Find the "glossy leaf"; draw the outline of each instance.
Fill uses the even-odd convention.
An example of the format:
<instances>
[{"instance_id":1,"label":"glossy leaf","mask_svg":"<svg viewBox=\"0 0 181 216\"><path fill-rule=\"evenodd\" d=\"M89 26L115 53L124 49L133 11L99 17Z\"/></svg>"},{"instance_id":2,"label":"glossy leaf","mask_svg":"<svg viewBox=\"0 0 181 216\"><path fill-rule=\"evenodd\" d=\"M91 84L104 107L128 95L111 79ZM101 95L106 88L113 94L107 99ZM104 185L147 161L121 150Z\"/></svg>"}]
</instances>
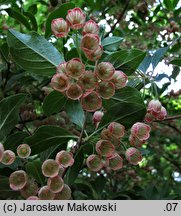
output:
<instances>
[{"instance_id":1,"label":"glossy leaf","mask_svg":"<svg viewBox=\"0 0 181 216\"><path fill-rule=\"evenodd\" d=\"M176 58L174 59L168 63L175 65L176 65L181 67L181 58Z\"/></svg>"},{"instance_id":2,"label":"glossy leaf","mask_svg":"<svg viewBox=\"0 0 181 216\"><path fill-rule=\"evenodd\" d=\"M60 18L60 17L65 19L67 14L67 11L70 9L74 8L75 6L74 4L70 2L70 3L61 4L58 8L51 13L49 15L47 19L46 24L45 37L49 37L51 34L51 24L52 20L56 18Z\"/></svg>"},{"instance_id":3,"label":"glossy leaf","mask_svg":"<svg viewBox=\"0 0 181 216\"><path fill-rule=\"evenodd\" d=\"M102 60L105 61L112 63L115 68L121 70L128 75L130 75L137 69L139 65L143 60L146 54L146 53L140 50L136 49L133 49L129 50L122 50L109 55L105 57L106 58Z\"/></svg>"},{"instance_id":4,"label":"glossy leaf","mask_svg":"<svg viewBox=\"0 0 181 216\"><path fill-rule=\"evenodd\" d=\"M18 117L19 109L20 105L23 103L26 97L26 95L24 94L16 94L18 95L13 95L6 98L0 101L0 140L2 140L5 138L18 122L19 116Z\"/></svg>"},{"instance_id":5,"label":"glossy leaf","mask_svg":"<svg viewBox=\"0 0 181 216\"><path fill-rule=\"evenodd\" d=\"M10 52L14 61L24 69L37 74L44 76L50 76L54 74L55 73L55 69L58 65L60 63L64 61L62 56L54 46L41 36L40 36L36 33L32 33L32 35L24 34L23 34L12 29L11 28L8 32L7 37L7 41L10 48Z\"/></svg>"},{"instance_id":6,"label":"glossy leaf","mask_svg":"<svg viewBox=\"0 0 181 216\"><path fill-rule=\"evenodd\" d=\"M117 103L122 102L134 102L139 103L143 105L144 105L143 100L139 91L134 88L129 87L125 87L125 88L120 89L116 91L115 95L109 100L103 100L103 106L105 109L109 109L109 108Z\"/></svg>"},{"instance_id":7,"label":"glossy leaf","mask_svg":"<svg viewBox=\"0 0 181 216\"><path fill-rule=\"evenodd\" d=\"M17 132L17 133L10 135L3 144L5 148L5 149L14 151L15 153L17 148L20 144L22 144L24 139L29 136L27 132Z\"/></svg>"},{"instance_id":8,"label":"glossy leaf","mask_svg":"<svg viewBox=\"0 0 181 216\"><path fill-rule=\"evenodd\" d=\"M74 159L75 160L73 166L71 166L68 170L67 174L66 175L66 182L68 185L72 185L76 179L82 167L84 158L83 149L83 147L81 147L75 156Z\"/></svg>"},{"instance_id":9,"label":"glossy leaf","mask_svg":"<svg viewBox=\"0 0 181 216\"><path fill-rule=\"evenodd\" d=\"M47 149L52 146L57 145L64 145L64 143L66 143L71 139L76 139L77 137L73 135L68 131L64 129L57 126L40 126L33 136L29 137L24 140L24 142L30 145L32 152L31 156L32 155L37 154Z\"/></svg>"},{"instance_id":10,"label":"glossy leaf","mask_svg":"<svg viewBox=\"0 0 181 216\"><path fill-rule=\"evenodd\" d=\"M42 168L42 162L40 160L36 160L32 162L28 162L26 165L26 170L27 174L33 177L36 181L42 185L44 185L44 181L45 177L43 176L41 166Z\"/></svg>"},{"instance_id":11,"label":"glossy leaf","mask_svg":"<svg viewBox=\"0 0 181 216\"><path fill-rule=\"evenodd\" d=\"M28 12L24 12L24 15L30 19L32 25L32 29L35 31L37 31L38 28L36 19L34 15L32 13Z\"/></svg>"},{"instance_id":12,"label":"glossy leaf","mask_svg":"<svg viewBox=\"0 0 181 216\"><path fill-rule=\"evenodd\" d=\"M139 66L139 68L138 69L142 71L144 73L146 73L148 68L149 68L150 65L152 60L152 56L148 54L143 60Z\"/></svg>"},{"instance_id":13,"label":"glossy leaf","mask_svg":"<svg viewBox=\"0 0 181 216\"><path fill-rule=\"evenodd\" d=\"M114 36L110 37L108 37L104 39L103 40L101 43L101 44L103 47L103 49L108 51L113 52L117 50L119 48L120 44L123 40L123 38Z\"/></svg>"},{"instance_id":14,"label":"glossy leaf","mask_svg":"<svg viewBox=\"0 0 181 216\"><path fill-rule=\"evenodd\" d=\"M46 115L49 116L55 113L58 113L62 109L65 104L67 99L65 97L63 94L57 91L54 91L52 92L48 95L45 97L43 104L43 110Z\"/></svg>"},{"instance_id":15,"label":"glossy leaf","mask_svg":"<svg viewBox=\"0 0 181 216\"><path fill-rule=\"evenodd\" d=\"M65 107L65 110L69 117L72 122L82 128L83 127L84 117L84 112L81 106L79 101L68 100Z\"/></svg>"},{"instance_id":16,"label":"glossy leaf","mask_svg":"<svg viewBox=\"0 0 181 216\"><path fill-rule=\"evenodd\" d=\"M9 8L7 9L6 10L6 11L10 17L14 18L15 19L20 23L24 25L28 30L31 30L31 27L28 21L25 16L18 12L18 11L11 9L13 8Z\"/></svg>"}]
</instances>

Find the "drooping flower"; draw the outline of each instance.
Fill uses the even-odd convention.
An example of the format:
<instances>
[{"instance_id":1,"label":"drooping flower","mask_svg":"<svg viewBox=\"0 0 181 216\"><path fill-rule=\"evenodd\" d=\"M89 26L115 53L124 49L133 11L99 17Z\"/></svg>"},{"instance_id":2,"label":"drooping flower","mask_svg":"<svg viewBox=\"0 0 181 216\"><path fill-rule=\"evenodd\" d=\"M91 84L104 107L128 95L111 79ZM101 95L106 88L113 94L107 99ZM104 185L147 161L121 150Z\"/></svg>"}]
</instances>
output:
<instances>
[{"instance_id":1,"label":"drooping flower","mask_svg":"<svg viewBox=\"0 0 181 216\"><path fill-rule=\"evenodd\" d=\"M115 149L114 145L108 140L99 140L96 144L96 149L97 153L101 155L102 156L110 157L113 153Z\"/></svg>"},{"instance_id":2,"label":"drooping flower","mask_svg":"<svg viewBox=\"0 0 181 216\"><path fill-rule=\"evenodd\" d=\"M70 85L66 92L67 97L73 100L77 100L82 96L83 92L81 87L76 83L74 83L70 84Z\"/></svg>"},{"instance_id":3,"label":"drooping flower","mask_svg":"<svg viewBox=\"0 0 181 216\"><path fill-rule=\"evenodd\" d=\"M100 45L99 45L96 50L95 50L92 52L85 52L85 55L88 60L96 62L94 61L96 61L100 59L103 53L103 47Z\"/></svg>"},{"instance_id":4,"label":"drooping flower","mask_svg":"<svg viewBox=\"0 0 181 216\"><path fill-rule=\"evenodd\" d=\"M17 170L19 171L16 171L12 173L11 174L9 178L9 182L10 186L11 189L16 191L20 190L26 185L28 178L26 172L22 170Z\"/></svg>"},{"instance_id":5,"label":"drooping flower","mask_svg":"<svg viewBox=\"0 0 181 216\"><path fill-rule=\"evenodd\" d=\"M67 75L73 78L80 78L85 72L85 66L79 58L75 58L71 59L71 60L67 62L66 67L66 71Z\"/></svg>"},{"instance_id":6,"label":"drooping flower","mask_svg":"<svg viewBox=\"0 0 181 216\"><path fill-rule=\"evenodd\" d=\"M94 21L92 20L88 20L90 21L87 21L84 25L82 32L83 35L90 33L93 34L98 34L99 32L99 28L98 24Z\"/></svg>"},{"instance_id":7,"label":"drooping flower","mask_svg":"<svg viewBox=\"0 0 181 216\"><path fill-rule=\"evenodd\" d=\"M51 82L50 84L52 88L58 91L63 92L67 90L69 86L69 78L63 73L57 73L52 77Z\"/></svg>"},{"instance_id":8,"label":"drooping flower","mask_svg":"<svg viewBox=\"0 0 181 216\"><path fill-rule=\"evenodd\" d=\"M113 82L115 86L116 89L118 89L122 88L126 86L126 83L128 79L127 75L121 71L115 71L115 72L111 80L111 82Z\"/></svg>"},{"instance_id":9,"label":"drooping flower","mask_svg":"<svg viewBox=\"0 0 181 216\"><path fill-rule=\"evenodd\" d=\"M53 34L57 37L66 37L69 31L69 27L67 22L62 18L59 18L52 20L51 27Z\"/></svg>"},{"instance_id":10,"label":"drooping flower","mask_svg":"<svg viewBox=\"0 0 181 216\"><path fill-rule=\"evenodd\" d=\"M116 170L118 170L122 168L123 166L123 160L121 156L117 153L115 153L117 152L113 153L111 157L107 158L107 164L109 168L115 171Z\"/></svg>"},{"instance_id":11,"label":"drooping flower","mask_svg":"<svg viewBox=\"0 0 181 216\"><path fill-rule=\"evenodd\" d=\"M56 156L56 161L59 165L60 166L65 167L65 168L73 165L74 161L74 159L72 153L67 151L61 150L63 151L58 152Z\"/></svg>"},{"instance_id":12,"label":"drooping flower","mask_svg":"<svg viewBox=\"0 0 181 216\"><path fill-rule=\"evenodd\" d=\"M98 77L102 80L106 81L111 80L115 72L115 70L113 66L110 62L102 62L98 64L96 69L96 73Z\"/></svg>"},{"instance_id":13,"label":"drooping flower","mask_svg":"<svg viewBox=\"0 0 181 216\"><path fill-rule=\"evenodd\" d=\"M129 162L130 163L134 165L136 165L142 160L142 156L140 151L137 149L133 147L131 147L127 149L125 153L126 158Z\"/></svg>"},{"instance_id":14,"label":"drooping flower","mask_svg":"<svg viewBox=\"0 0 181 216\"><path fill-rule=\"evenodd\" d=\"M147 125L143 123L139 122L135 123L131 128L131 135L136 137L140 140L147 140L149 138L151 129L150 126Z\"/></svg>"},{"instance_id":15,"label":"drooping flower","mask_svg":"<svg viewBox=\"0 0 181 216\"><path fill-rule=\"evenodd\" d=\"M157 115L161 112L161 108L162 106L160 102L161 101L156 100L152 100L148 103L147 112L150 113L155 117L157 117Z\"/></svg>"},{"instance_id":16,"label":"drooping flower","mask_svg":"<svg viewBox=\"0 0 181 216\"><path fill-rule=\"evenodd\" d=\"M82 50L86 53L91 54L95 52L98 48L99 46L99 42L100 40L98 35L94 34L88 34L84 35L82 39L81 38L81 42L80 45Z\"/></svg>"},{"instance_id":17,"label":"drooping flower","mask_svg":"<svg viewBox=\"0 0 181 216\"><path fill-rule=\"evenodd\" d=\"M76 29L77 30L83 27L84 24L86 19L86 16L80 8L75 8L71 10L68 10L68 15L67 13L66 19L72 29Z\"/></svg>"},{"instance_id":18,"label":"drooping flower","mask_svg":"<svg viewBox=\"0 0 181 216\"><path fill-rule=\"evenodd\" d=\"M102 169L103 165L103 163L100 156L93 154L91 155L87 158L86 163L89 169L92 171L96 172Z\"/></svg>"},{"instance_id":19,"label":"drooping flower","mask_svg":"<svg viewBox=\"0 0 181 216\"><path fill-rule=\"evenodd\" d=\"M115 93L115 85L111 82L101 81L98 86L97 89L97 91L102 98L106 99L110 99Z\"/></svg>"}]
</instances>

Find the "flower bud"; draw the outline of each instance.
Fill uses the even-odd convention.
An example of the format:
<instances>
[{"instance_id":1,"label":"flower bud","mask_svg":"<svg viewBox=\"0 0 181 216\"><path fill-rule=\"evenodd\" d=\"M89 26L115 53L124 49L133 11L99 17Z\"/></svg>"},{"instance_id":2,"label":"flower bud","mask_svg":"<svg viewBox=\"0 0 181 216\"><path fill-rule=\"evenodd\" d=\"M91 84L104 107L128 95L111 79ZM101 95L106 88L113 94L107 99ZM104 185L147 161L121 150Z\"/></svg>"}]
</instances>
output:
<instances>
[{"instance_id":1,"label":"flower bud","mask_svg":"<svg viewBox=\"0 0 181 216\"><path fill-rule=\"evenodd\" d=\"M115 72L111 80L111 82L113 82L115 86L116 89L118 89L122 88L126 86L126 81L127 83L128 78L125 73L124 73L121 71L115 71Z\"/></svg>"},{"instance_id":2,"label":"flower bud","mask_svg":"<svg viewBox=\"0 0 181 216\"><path fill-rule=\"evenodd\" d=\"M63 92L67 90L69 86L69 80L67 76L63 73L57 73L52 77L51 82L50 84L52 88L58 91Z\"/></svg>"},{"instance_id":3,"label":"flower bud","mask_svg":"<svg viewBox=\"0 0 181 216\"><path fill-rule=\"evenodd\" d=\"M71 60L67 62L66 67L66 71L67 75L73 78L78 78L82 76L84 74L85 70L85 66L79 58L75 58L71 59Z\"/></svg>"},{"instance_id":4,"label":"flower bud","mask_svg":"<svg viewBox=\"0 0 181 216\"><path fill-rule=\"evenodd\" d=\"M113 83L111 82L109 82L101 81L98 86L97 89L97 91L102 98L106 99L110 99L115 93L115 87Z\"/></svg>"},{"instance_id":5,"label":"flower bud","mask_svg":"<svg viewBox=\"0 0 181 216\"><path fill-rule=\"evenodd\" d=\"M111 80L114 74L115 70L112 64L108 62L103 62L99 63L96 69L96 73L98 77L102 80L108 81L106 80Z\"/></svg>"},{"instance_id":6,"label":"flower bud","mask_svg":"<svg viewBox=\"0 0 181 216\"><path fill-rule=\"evenodd\" d=\"M31 196L26 199L27 200L41 200L36 196Z\"/></svg>"},{"instance_id":7,"label":"flower bud","mask_svg":"<svg viewBox=\"0 0 181 216\"><path fill-rule=\"evenodd\" d=\"M156 118L150 113L146 113L144 120L146 123L150 123Z\"/></svg>"},{"instance_id":8,"label":"flower bud","mask_svg":"<svg viewBox=\"0 0 181 216\"><path fill-rule=\"evenodd\" d=\"M17 153L20 158L25 158L29 157L31 153L31 149L29 145L25 144L20 144L22 145L19 145L17 149Z\"/></svg>"},{"instance_id":9,"label":"flower bud","mask_svg":"<svg viewBox=\"0 0 181 216\"><path fill-rule=\"evenodd\" d=\"M100 122L104 114L102 111L96 111L93 115L93 116L92 120L94 124L96 124Z\"/></svg>"},{"instance_id":10,"label":"flower bud","mask_svg":"<svg viewBox=\"0 0 181 216\"><path fill-rule=\"evenodd\" d=\"M119 139L120 138L124 136L125 132L125 127L119 123L115 122L111 122L108 127L109 132L110 130L111 135Z\"/></svg>"},{"instance_id":11,"label":"flower bud","mask_svg":"<svg viewBox=\"0 0 181 216\"><path fill-rule=\"evenodd\" d=\"M57 177L50 178L48 179L47 184L48 185L50 190L54 193L58 193L58 192L62 191L62 190L64 186L64 182L62 178L59 176L55 176Z\"/></svg>"},{"instance_id":12,"label":"flower bud","mask_svg":"<svg viewBox=\"0 0 181 216\"><path fill-rule=\"evenodd\" d=\"M99 45L96 50L95 50L92 52L85 52L85 55L87 59L94 62L100 59L103 53L103 47L100 45Z\"/></svg>"},{"instance_id":13,"label":"flower bud","mask_svg":"<svg viewBox=\"0 0 181 216\"><path fill-rule=\"evenodd\" d=\"M32 179L28 179L26 184L20 191L20 193L22 197L27 199L29 197L37 195L38 191L38 186L36 182Z\"/></svg>"},{"instance_id":14,"label":"flower bud","mask_svg":"<svg viewBox=\"0 0 181 216\"><path fill-rule=\"evenodd\" d=\"M62 18L59 18L52 20L51 25L51 29L53 33L56 37L61 37L59 38L63 37L66 37L68 35L69 29L68 23Z\"/></svg>"},{"instance_id":15,"label":"flower bud","mask_svg":"<svg viewBox=\"0 0 181 216\"><path fill-rule=\"evenodd\" d=\"M95 34L86 34L86 36L85 34L81 40L81 44L80 42L81 49L86 53L89 53L90 54L94 52L98 49L99 45L99 40L100 42L99 36Z\"/></svg>"},{"instance_id":16,"label":"flower bud","mask_svg":"<svg viewBox=\"0 0 181 216\"><path fill-rule=\"evenodd\" d=\"M157 119L158 120L164 120L167 115L167 113L166 109L162 106L161 108L161 112L158 114Z\"/></svg>"},{"instance_id":17,"label":"flower bud","mask_svg":"<svg viewBox=\"0 0 181 216\"><path fill-rule=\"evenodd\" d=\"M98 172L101 168L102 170L103 164L103 163L100 157L100 156L93 154L89 156L86 161L87 167L92 171Z\"/></svg>"},{"instance_id":18,"label":"flower bud","mask_svg":"<svg viewBox=\"0 0 181 216\"><path fill-rule=\"evenodd\" d=\"M131 135L136 137L140 140L147 140L150 136L150 134L149 134L151 130L150 126L147 125L143 123L139 122L135 123L131 128Z\"/></svg>"},{"instance_id":19,"label":"flower bud","mask_svg":"<svg viewBox=\"0 0 181 216\"><path fill-rule=\"evenodd\" d=\"M91 71L85 71L85 75L84 73L82 77L80 77L80 80L79 78L78 83L81 87L83 90L87 90L89 91L94 89L96 85L97 80L93 72Z\"/></svg>"},{"instance_id":20,"label":"flower bud","mask_svg":"<svg viewBox=\"0 0 181 216\"><path fill-rule=\"evenodd\" d=\"M130 135L129 137L129 141L131 145L137 148L139 148L147 141L145 140L139 140L136 136Z\"/></svg>"},{"instance_id":21,"label":"flower bud","mask_svg":"<svg viewBox=\"0 0 181 216\"><path fill-rule=\"evenodd\" d=\"M127 149L125 153L126 158L129 162L130 163L134 165L136 165L142 160L142 156L140 151L133 147L131 147Z\"/></svg>"},{"instance_id":22,"label":"flower bud","mask_svg":"<svg viewBox=\"0 0 181 216\"><path fill-rule=\"evenodd\" d=\"M56 156L56 162L60 165L58 166L67 167L72 166L74 162L74 159L72 153L67 151L61 150L63 151L58 152Z\"/></svg>"},{"instance_id":23,"label":"flower bud","mask_svg":"<svg viewBox=\"0 0 181 216\"><path fill-rule=\"evenodd\" d=\"M0 163L3 157L4 150L4 146L0 143Z\"/></svg>"},{"instance_id":24,"label":"flower bud","mask_svg":"<svg viewBox=\"0 0 181 216\"><path fill-rule=\"evenodd\" d=\"M44 176L49 177L53 177L57 176L59 171L59 167L58 163L54 160L52 159L48 159L47 161L46 159L42 165L42 172Z\"/></svg>"},{"instance_id":25,"label":"flower bud","mask_svg":"<svg viewBox=\"0 0 181 216\"><path fill-rule=\"evenodd\" d=\"M162 107L161 103L157 100L152 100L148 103L147 112L150 113L155 117L157 117L157 116L161 111L161 107Z\"/></svg>"},{"instance_id":26,"label":"flower bud","mask_svg":"<svg viewBox=\"0 0 181 216\"><path fill-rule=\"evenodd\" d=\"M101 155L102 156L110 157L113 153L115 149L114 145L108 140L99 140L96 144L96 149L97 153Z\"/></svg>"},{"instance_id":27,"label":"flower bud","mask_svg":"<svg viewBox=\"0 0 181 216\"><path fill-rule=\"evenodd\" d=\"M53 200L55 196L56 195L52 192L50 190L48 186L45 186L41 187L38 193L38 195L41 201L42 200Z\"/></svg>"},{"instance_id":28,"label":"flower bud","mask_svg":"<svg viewBox=\"0 0 181 216\"><path fill-rule=\"evenodd\" d=\"M102 106L102 100L100 96L99 96L97 92L93 91L91 92L87 92L82 96L81 100L81 104L83 109L89 112L93 112L101 108Z\"/></svg>"},{"instance_id":29,"label":"flower bud","mask_svg":"<svg viewBox=\"0 0 181 216\"><path fill-rule=\"evenodd\" d=\"M78 84L74 83L70 84L70 85L66 92L67 97L73 100L77 100L81 97L83 93L82 89Z\"/></svg>"},{"instance_id":30,"label":"flower bud","mask_svg":"<svg viewBox=\"0 0 181 216\"><path fill-rule=\"evenodd\" d=\"M86 16L82 11L80 8L75 8L71 10L68 10L68 15L67 13L66 19L72 29L78 29L82 28L85 22Z\"/></svg>"},{"instance_id":31,"label":"flower bud","mask_svg":"<svg viewBox=\"0 0 181 216\"><path fill-rule=\"evenodd\" d=\"M122 168L123 166L123 160L121 156L117 153L114 153L112 156L107 159L109 161L107 163L110 169L114 170L118 170Z\"/></svg>"},{"instance_id":32,"label":"flower bud","mask_svg":"<svg viewBox=\"0 0 181 216\"><path fill-rule=\"evenodd\" d=\"M59 64L56 69L56 72L59 73L66 73L66 66L67 62L66 62Z\"/></svg>"},{"instance_id":33,"label":"flower bud","mask_svg":"<svg viewBox=\"0 0 181 216\"><path fill-rule=\"evenodd\" d=\"M87 21L84 25L82 32L83 35L90 33L93 34L98 34L99 32L99 27L97 23L92 20L88 20L90 21Z\"/></svg>"},{"instance_id":34,"label":"flower bud","mask_svg":"<svg viewBox=\"0 0 181 216\"><path fill-rule=\"evenodd\" d=\"M26 185L28 177L27 176L26 172L22 170L18 170L20 171L16 171L11 174L9 178L9 180L10 188L15 191L21 190L25 185Z\"/></svg>"},{"instance_id":35,"label":"flower bud","mask_svg":"<svg viewBox=\"0 0 181 216\"><path fill-rule=\"evenodd\" d=\"M5 152L4 150L3 156L1 162L2 163L5 165L10 165L15 161L16 157L14 153L15 152L13 152L10 150L6 150Z\"/></svg>"},{"instance_id":36,"label":"flower bud","mask_svg":"<svg viewBox=\"0 0 181 216\"><path fill-rule=\"evenodd\" d=\"M66 184L64 184L64 186L61 192L55 194L55 196L54 200L69 200L71 197L71 192L72 194L70 187Z\"/></svg>"}]
</instances>

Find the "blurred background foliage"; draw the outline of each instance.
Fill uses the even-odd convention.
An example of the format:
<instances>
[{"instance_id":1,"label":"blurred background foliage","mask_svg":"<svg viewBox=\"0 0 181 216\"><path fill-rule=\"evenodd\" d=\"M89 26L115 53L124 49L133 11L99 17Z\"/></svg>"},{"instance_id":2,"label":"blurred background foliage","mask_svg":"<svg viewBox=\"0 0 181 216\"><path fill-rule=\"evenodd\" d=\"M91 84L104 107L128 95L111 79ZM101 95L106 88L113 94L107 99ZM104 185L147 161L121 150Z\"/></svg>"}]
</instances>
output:
<instances>
[{"instance_id":1,"label":"blurred background foliage","mask_svg":"<svg viewBox=\"0 0 181 216\"><path fill-rule=\"evenodd\" d=\"M156 96L158 96L163 105L167 109L169 116L165 121L152 123L152 130L151 137L146 145L142 149L144 158L140 166L134 166L127 164L120 171L115 172L108 170L103 170L99 173L91 173L86 168L82 169L74 184L71 186L73 190L73 199L181 199L181 89L180 68L181 63L180 50L180 31L181 11L179 0L89 0L85 1L81 0L74 0L70 1L62 0L0 0L0 48L1 54L0 67L1 73L0 83L1 85L0 98L17 93L26 92L31 95L31 97L24 108L22 107L21 118L27 122L28 131L41 125L63 125L71 130L72 126L64 112L58 117L44 117L41 104L46 94L47 88L42 88L49 83L49 79L40 77L36 75L33 76L26 72L26 76L22 76L22 69L11 62L8 53L8 48L6 42L7 29L12 28L24 33L35 31L41 35L45 35L45 26L48 16L64 3L70 2L86 11L87 15L92 19L102 25L101 31L104 36L116 36L124 38L121 43L119 49L126 49L137 48L147 52L147 66L145 71L145 75L152 74L154 78L154 84L144 86L144 82L149 83L146 79L135 81L131 83L131 76L129 80L130 86L133 86L145 94L145 102ZM157 49L159 61L164 56L163 64L170 65L169 72L159 73L154 73L154 65L150 66L151 56ZM54 37L47 37L57 48L61 52L67 55L68 50L60 40L54 40ZM180 89L175 90L174 85L176 82L180 84ZM69 49L73 46L70 40ZM0 184L2 192L4 185ZM10 197L13 198L14 192L13 191ZM6 168L1 167L1 171ZM168 49L162 49L168 47Z\"/></svg>"}]
</instances>

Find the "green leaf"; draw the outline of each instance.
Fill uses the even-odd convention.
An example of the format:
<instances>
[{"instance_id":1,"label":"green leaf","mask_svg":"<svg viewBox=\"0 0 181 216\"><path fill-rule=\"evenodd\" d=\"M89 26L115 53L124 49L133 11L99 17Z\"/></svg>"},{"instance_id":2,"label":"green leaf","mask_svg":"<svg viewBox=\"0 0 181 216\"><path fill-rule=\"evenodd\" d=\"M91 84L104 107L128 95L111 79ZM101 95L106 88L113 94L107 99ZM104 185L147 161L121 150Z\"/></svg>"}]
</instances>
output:
<instances>
[{"instance_id":1,"label":"green leaf","mask_svg":"<svg viewBox=\"0 0 181 216\"><path fill-rule=\"evenodd\" d=\"M117 103L122 102L134 102L139 103L143 105L144 105L143 100L139 91L134 88L130 87L127 87L120 89L116 91L115 95L109 100L103 100L103 106L105 109L109 109L109 108Z\"/></svg>"},{"instance_id":2,"label":"green leaf","mask_svg":"<svg viewBox=\"0 0 181 216\"><path fill-rule=\"evenodd\" d=\"M40 160L43 161L44 161L54 156L51 155L58 153L56 152L60 151L60 146L53 146L40 153ZM66 145L61 145L62 149L61 147L61 150L66 150Z\"/></svg>"},{"instance_id":3,"label":"green leaf","mask_svg":"<svg viewBox=\"0 0 181 216\"><path fill-rule=\"evenodd\" d=\"M38 27L37 22L35 17L32 13L28 12L24 12L24 15L30 19L32 25L32 29L35 31L37 31Z\"/></svg>"},{"instance_id":4,"label":"green leaf","mask_svg":"<svg viewBox=\"0 0 181 216\"><path fill-rule=\"evenodd\" d=\"M43 151L44 151L50 147L56 145L63 145L66 143L71 139L76 139L77 137L73 135L68 131L64 129L57 126L40 126L33 136L29 137L24 140L24 142L30 145L32 151L32 155L37 154Z\"/></svg>"},{"instance_id":5,"label":"green leaf","mask_svg":"<svg viewBox=\"0 0 181 216\"><path fill-rule=\"evenodd\" d=\"M113 52L117 50L119 48L120 44L123 40L123 38L114 36L110 37L108 37L104 39L103 40L101 43L101 44L103 47L103 49L108 51Z\"/></svg>"},{"instance_id":6,"label":"green leaf","mask_svg":"<svg viewBox=\"0 0 181 216\"><path fill-rule=\"evenodd\" d=\"M74 162L73 166L70 167L67 172L65 180L68 185L72 185L76 179L82 167L84 159L83 148L83 146L82 146L77 153L74 158L75 161Z\"/></svg>"},{"instance_id":7,"label":"green leaf","mask_svg":"<svg viewBox=\"0 0 181 216\"><path fill-rule=\"evenodd\" d=\"M26 97L26 95L24 94L16 94L18 95L13 95L6 98L0 101L0 136L0 140L2 140L5 138L18 122L19 116L18 117L19 112L19 108L20 106L24 101Z\"/></svg>"},{"instance_id":8,"label":"green leaf","mask_svg":"<svg viewBox=\"0 0 181 216\"><path fill-rule=\"evenodd\" d=\"M10 17L14 18L15 19L20 23L24 25L28 30L31 30L31 27L28 21L25 16L24 16L20 13L18 11L11 9L13 8L10 8L6 9L6 11Z\"/></svg>"},{"instance_id":9,"label":"green leaf","mask_svg":"<svg viewBox=\"0 0 181 216\"><path fill-rule=\"evenodd\" d=\"M83 127L84 119L84 112L81 106L79 101L69 100L68 100L65 106L65 110L72 122L82 128Z\"/></svg>"},{"instance_id":10,"label":"green leaf","mask_svg":"<svg viewBox=\"0 0 181 216\"><path fill-rule=\"evenodd\" d=\"M10 48L10 52L15 62L19 65L24 69L37 74L44 76L52 76L55 72L55 70L58 65L59 64L64 61L62 56L55 47L51 44L44 38L36 33L32 33L32 35L23 34L16 31L12 29L11 28L8 32L7 37L7 41Z\"/></svg>"},{"instance_id":11,"label":"green leaf","mask_svg":"<svg viewBox=\"0 0 181 216\"><path fill-rule=\"evenodd\" d=\"M169 46L168 46L166 47L165 47L157 49L155 53L153 54L151 64L152 62L153 70L154 70L163 57L167 50L168 50Z\"/></svg>"},{"instance_id":12,"label":"green leaf","mask_svg":"<svg viewBox=\"0 0 181 216\"><path fill-rule=\"evenodd\" d=\"M27 132L17 132L17 133L10 135L3 144L5 148L6 149L11 150L16 152L17 147L21 144L22 144L24 139L29 136Z\"/></svg>"},{"instance_id":13,"label":"green leaf","mask_svg":"<svg viewBox=\"0 0 181 216\"><path fill-rule=\"evenodd\" d=\"M46 115L49 116L55 113L58 113L62 109L66 102L66 100L65 96L61 93L57 91L55 91L51 92L49 95L48 94L45 98L43 102L43 110Z\"/></svg>"},{"instance_id":14,"label":"green leaf","mask_svg":"<svg viewBox=\"0 0 181 216\"><path fill-rule=\"evenodd\" d=\"M43 176L41 166L42 168L42 162L40 160L36 160L32 162L28 162L26 165L26 170L27 174L33 177L36 181L42 185L44 185L44 183L45 177Z\"/></svg>"},{"instance_id":15,"label":"green leaf","mask_svg":"<svg viewBox=\"0 0 181 216\"><path fill-rule=\"evenodd\" d=\"M139 65L143 60L146 54L146 53L140 50L136 49L133 49L129 50L122 50L114 53L107 56L102 60L104 61L112 63L115 68L121 70L128 75L130 75L136 70Z\"/></svg>"},{"instance_id":16,"label":"green leaf","mask_svg":"<svg viewBox=\"0 0 181 216\"><path fill-rule=\"evenodd\" d=\"M107 180L104 176L98 176L93 183L93 185L97 194L99 200L100 198L101 200L101 195L105 187Z\"/></svg>"},{"instance_id":17,"label":"green leaf","mask_svg":"<svg viewBox=\"0 0 181 216\"><path fill-rule=\"evenodd\" d=\"M67 3L60 5L58 8L51 13L49 15L47 19L46 24L45 37L49 37L51 34L51 23L53 19L58 18L60 17L65 19L67 14L67 11L70 9L74 8L76 6L72 3Z\"/></svg>"},{"instance_id":18,"label":"green leaf","mask_svg":"<svg viewBox=\"0 0 181 216\"><path fill-rule=\"evenodd\" d=\"M181 58L177 58L173 59L173 60L169 62L169 64L173 64L181 67Z\"/></svg>"},{"instance_id":19,"label":"green leaf","mask_svg":"<svg viewBox=\"0 0 181 216\"><path fill-rule=\"evenodd\" d=\"M0 52L2 56L6 62L9 62L9 48L7 44L8 43L4 43L0 48Z\"/></svg>"},{"instance_id":20,"label":"green leaf","mask_svg":"<svg viewBox=\"0 0 181 216\"><path fill-rule=\"evenodd\" d=\"M19 192L15 191L12 190L9 186L9 178L4 176L1 176L0 174L0 199L4 199L11 198L17 199L19 194Z\"/></svg>"},{"instance_id":21,"label":"green leaf","mask_svg":"<svg viewBox=\"0 0 181 216\"><path fill-rule=\"evenodd\" d=\"M142 71L143 73L147 73L146 72L150 65L152 60L152 56L148 54L143 60L139 66L139 68L138 69Z\"/></svg>"},{"instance_id":22,"label":"green leaf","mask_svg":"<svg viewBox=\"0 0 181 216\"><path fill-rule=\"evenodd\" d=\"M179 2L179 0L164 0L163 3L168 10L174 10L177 5Z\"/></svg>"}]
</instances>

